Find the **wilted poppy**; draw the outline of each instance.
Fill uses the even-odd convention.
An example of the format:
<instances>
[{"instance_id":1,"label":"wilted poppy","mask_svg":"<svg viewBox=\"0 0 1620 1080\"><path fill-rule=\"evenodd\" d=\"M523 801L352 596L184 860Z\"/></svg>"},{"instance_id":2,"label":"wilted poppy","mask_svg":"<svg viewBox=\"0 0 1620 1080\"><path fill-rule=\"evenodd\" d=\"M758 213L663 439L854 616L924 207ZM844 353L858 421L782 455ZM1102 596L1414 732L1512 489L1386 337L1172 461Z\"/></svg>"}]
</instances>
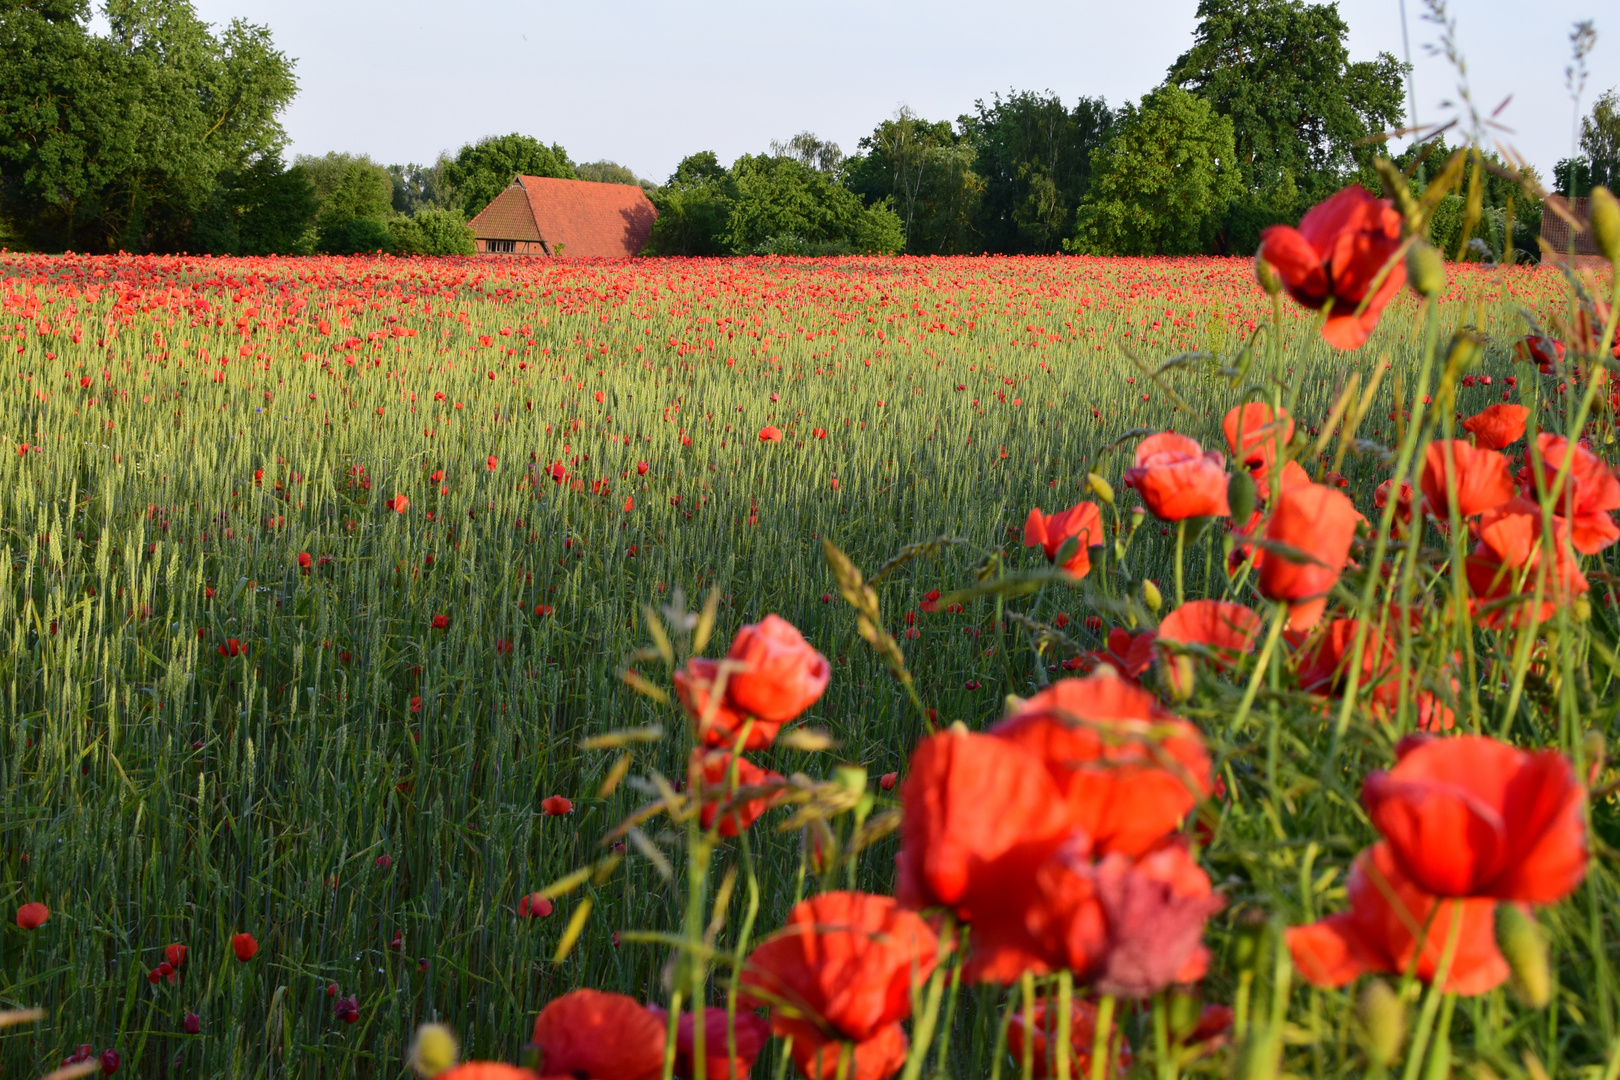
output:
<instances>
[{"instance_id":1,"label":"wilted poppy","mask_svg":"<svg viewBox=\"0 0 1620 1080\"><path fill-rule=\"evenodd\" d=\"M1024 528L1024 546L1041 546L1050 562L1054 562L1067 541L1074 537L1078 545L1073 555L1062 564L1061 569L1077 578L1083 578L1090 571L1089 547L1102 545L1106 540L1099 508L1093 502L1081 502L1067 510L1047 516L1037 508L1030 509Z\"/></svg>"},{"instance_id":2,"label":"wilted poppy","mask_svg":"<svg viewBox=\"0 0 1620 1080\"><path fill-rule=\"evenodd\" d=\"M653 1080L662 1073L666 1036L664 1028L646 1008L626 995L583 988L554 999L537 1015L531 1040L539 1052L539 1068L544 1076L587 1077L591 1080Z\"/></svg>"},{"instance_id":3,"label":"wilted poppy","mask_svg":"<svg viewBox=\"0 0 1620 1080\"><path fill-rule=\"evenodd\" d=\"M1262 627L1262 620L1255 612L1243 605L1224 601L1194 600L1183 604L1161 621L1156 637L1158 642L1186 645L1200 645L1216 653L1216 664L1225 670L1237 656L1252 651ZM1161 647L1160 653L1173 690L1179 696L1184 697L1192 691L1192 667L1189 659Z\"/></svg>"},{"instance_id":4,"label":"wilted poppy","mask_svg":"<svg viewBox=\"0 0 1620 1080\"><path fill-rule=\"evenodd\" d=\"M760 442L781 442L784 437L782 430L774 425L768 425L760 429L758 436Z\"/></svg>"},{"instance_id":5,"label":"wilted poppy","mask_svg":"<svg viewBox=\"0 0 1620 1080\"><path fill-rule=\"evenodd\" d=\"M1270 471L1293 435L1295 423L1285 410L1274 413L1270 405L1254 402L1230 409L1223 418L1223 432L1231 454L1250 473L1262 500L1270 494Z\"/></svg>"},{"instance_id":6,"label":"wilted poppy","mask_svg":"<svg viewBox=\"0 0 1620 1080\"><path fill-rule=\"evenodd\" d=\"M1509 976L1509 966L1496 945L1494 918L1496 901L1489 899L1443 900L1423 891L1403 874L1388 845L1381 843L1362 851L1356 858L1347 883L1349 910L1314 923L1287 929L1286 940L1297 969L1312 986L1339 988L1368 973L1405 974L1416 956L1415 976L1426 983L1434 980L1456 918L1461 920L1452 961L1443 990L1465 996L1483 994L1500 985Z\"/></svg>"},{"instance_id":7,"label":"wilted poppy","mask_svg":"<svg viewBox=\"0 0 1620 1080\"><path fill-rule=\"evenodd\" d=\"M44 924L50 918L50 910L45 904L38 902L30 902L20 906L15 915L15 922L18 927L24 930L33 930Z\"/></svg>"},{"instance_id":8,"label":"wilted poppy","mask_svg":"<svg viewBox=\"0 0 1620 1080\"><path fill-rule=\"evenodd\" d=\"M1570 542L1580 554L1596 554L1620 540L1620 528L1616 527L1610 512L1620 508L1620 482L1608 465L1578 442L1574 447L1570 471L1555 510L1570 523ZM1542 463L1545 487L1550 491L1570 449L1565 437L1542 433L1536 439ZM1529 487L1526 493L1535 498L1534 487Z\"/></svg>"},{"instance_id":9,"label":"wilted poppy","mask_svg":"<svg viewBox=\"0 0 1620 1080\"><path fill-rule=\"evenodd\" d=\"M1261 233L1260 257L1274 268L1290 296L1304 307L1329 310L1321 335L1329 345L1339 349L1356 349L1366 341L1385 306L1406 280L1405 264L1399 257L1402 218L1389 201L1376 198L1358 185L1348 186L1306 212L1297 229L1283 225L1270 226Z\"/></svg>"},{"instance_id":10,"label":"wilted poppy","mask_svg":"<svg viewBox=\"0 0 1620 1080\"><path fill-rule=\"evenodd\" d=\"M1289 626L1296 630L1312 628L1324 612L1328 593L1337 581L1346 561L1359 516L1349 498L1341 492L1323 485L1311 484L1284 492L1279 498L1266 529L1265 537L1271 544L1261 565L1258 586L1261 593L1270 599L1290 604Z\"/></svg>"},{"instance_id":11,"label":"wilted poppy","mask_svg":"<svg viewBox=\"0 0 1620 1080\"><path fill-rule=\"evenodd\" d=\"M799 1068L814 1080L845 1076L860 1080L883 1080L903 1066L907 1044L900 1022L910 1014L913 989L927 980L938 962L938 939L924 919L900 907L893 898L855 892L828 892L799 903L791 911L785 926L749 954L741 979L750 995L771 1006L771 1030L793 1039L792 1055ZM841 1072L840 1057L851 1054L855 1068Z\"/></svg>"},{"instance_id":12,"label":"wilted poppy","mask_svg":"<svg viewBox=\"0 0 1620 1080\"><path fill-rule=\"evenodd\" d=\"M710 828L723 805L731 804L731 808L720 821L719 832L721 836L734 837L750 826L772 803L773 797L768 794L738 802L734 800L739 791L782 780L780 774L762 769L746 759L724 750L705 750L693 749L693 769L702 783L700 825L704 829Z\"/></svg>"},{"instance_id":13,"label":"wilted poppy","mask_svg":"<svg viewBox=\"0 0 1620 1080\"><path fill-rule=\"evenodd\" d=\"M1062 679L1022 703L1014 713L991 729L991 735L1022 747L1039 758L1067 806L1071 828L1085 830L1098 856L1116 851L1138 856L1178 826L1185 814L1210 791L1211 765L1197 727L1163 709L1151 694L1111 674L1100 673L1089 677Z\"/></svg>"},{"instance_id":14,"label":"wilted poppy","mask_svg":"<svg viewBox=\"0 0 1620 1080\"><path fill-rule=\"evenodd\" d=\"M552 795L541 800L541 807L544 814L554 816L561 816L571 813L573 809L573 803L567 797L560 795Z\"/></svg>"},{"instance_id":15,"label":"wilted poppy","mask_svg":"<svg viewBox=\"0 0 1620 1080\"><path fill-rule=\"evenodd\" d=\"M1434 440L1427 445L1420 483L1428 511L1441 521L1448 520L1452 504L1448 494L1453 488L1456 493L1455 509L1460 518L1467 518L1503 504L1515 496L1515 487L1507 459L1497 450L1477 448L1462 440Z\"/></svg>"},{"instance_id":16,"label":"wilted poppy","mask_svg":"<svg viewBox=\"0 0 1620 1080\"><path fill-rule=\"evenodd\" d=\"M685 666L674 673L673 681L677 696L696 728L699 742L709 746L732 746L747 717L730 704L724 691L717 697L714 692L718 684L720 662L709 658L693 657ZM773 742L781 727L781 723L768 723L755 718L743 750L764 749ZM734 677L733 673L727 677L727 684Z\"/></svg>"},{"instance_id":17,"label":"wilted poppy","mask_svg":"<svg viewBox=\"0 0 1620 1080\"><path fill-rule=\"evenodd\" d=\"M1567 757L1554 750L1527 752L1489 737L1464 735L1450 739L1403 739L1401 758L1391 770L1371 773L1364 782L1361 800L1406 875L1427 892L1450 897L1482 897L1541 904L1554 903L1568 895L1583 880L1588 860L1584 820L1586 796Z\"/></svg>"},{"instance_id":18,"label":"wilted poppy","mask_svg":"<svg viewBox=\"0 0 1620 1080\"><path fill-rule=\"evenodd\" d=\"M1554 568L1550 573L1544 569L1541 507L1525 498L1516 498L1482 515L1475 531L1479 542L1464 562L1469 585L1480 605L1493 605L1481 615L1485 625L1496 627L1541 622L1551 617L1559 607L1589 589L1589 583L1579 569L1571 542L1569 523L1562 518L1553 517ZM1496 603L1512 596L1522 588L1524 597L1529 600L1539 590L1543 599L1537 612L1521 610L1510 614L1507 608Z\"/></svg>"},{"instance_id":19,"label":"wilted poppy","mask_svg":"<svg viewBox=\"0 0 1620 1080\"><path fill-rule=\"evenodd\" d=\"M735 1013L734 1024L728 1023L727 1009L710 1006L704 1009L704 1050L705 1076L712 1080L746 1080L769 1035L769 1024L752 1011L740 1010ZM694 1065L695 1037L695 1018L692 1012L683 1012L678 1021L674 1067L674 1075L681 1080L689 1080L697 1074ZM647 1009L667 1032L667 1013L655 1005ZM736 1056L731 1058L729 1050L734 1038Z\"/></svg>"},{"instance_id":20,"label":"wilted poppy","mask_svg":"<svg viewBox=\"0 0 1620 1080\"><path fill-rule=\"evenodd\" d=\"M1015 1063L1022 1062L1028 1045L1034 1077L1040 1080L1057 1075L1054 1046L1058 1033L1058 1003L1043 996L1034 1003L1027 1028L1024 1011L1015 1007L1007 1029L1007 1047ZM1089 1077L1091 1070L1091 1061L1096 1039L1097 1006L1091 1000L1079 999L1072 1003L1070 1027L1070 1064L1068 1075L1077 1078ZM1121 1077L1128 1073L1133 1061L1133 1053L1121 1027L1115 1023L1108 1032L1108 1044L1113 1066L1105 1075Z\"/></svg>"},{"instance_id":21,"label":"wilted poppy","mask_svg":"<svg viewBox=\"0 0 1620 1080\"><path fill-rule=\"evenodd\" d=\"M796 717L817 700L825 690L830 677L830 666L826 658L809 644L793 625L775 614L768 614L758 623L743 626L734 637L726 657L741 666L730 677L726 690L727 700L741 711L768 723L780 724Z\"/></svg>"},{"instance_id":22,"label":"wilted poppy","mask_svg":"<svg viewBox=\"0 0 1620 1080\"><path fill-rule=\"evenodd\" d=\"M1500 450L1523 436L1526 430L1528 411L1526 407L1515 404L1499 403L1487 407L1477 414L1464 420L1461 426L1474 436L1476 446L1483 449Z\"/></svg>"},{"instance_id":23,"label":"wilted poppy","mask_svg":"<svg viewBox=\"0 0 1620 1080\"><path fill-rule=\"evenodd\" d=\"M1194 517L1228 516L1230 512L1227 500L1227 479L1224 456L1215 451L1204 451L1196 440L1172 431L1149 436L1137 445L1133 466L1124 472L1124 485L1137 490L1148 510L1161 520L1178 521Z\"/></svg>"},{"instance_id":24,"label":"wilted poppy","mask_svg":"<svg viewBox=\"0 0 1620 1080\"><path fill-rule=\"evenodd\" d=\"M236 958L241 962L245 962L251 959L257 953L259 946L255 938L250 933L242 932L234 935L231 939L231 945Z\"/></svg>"}]
</instances>

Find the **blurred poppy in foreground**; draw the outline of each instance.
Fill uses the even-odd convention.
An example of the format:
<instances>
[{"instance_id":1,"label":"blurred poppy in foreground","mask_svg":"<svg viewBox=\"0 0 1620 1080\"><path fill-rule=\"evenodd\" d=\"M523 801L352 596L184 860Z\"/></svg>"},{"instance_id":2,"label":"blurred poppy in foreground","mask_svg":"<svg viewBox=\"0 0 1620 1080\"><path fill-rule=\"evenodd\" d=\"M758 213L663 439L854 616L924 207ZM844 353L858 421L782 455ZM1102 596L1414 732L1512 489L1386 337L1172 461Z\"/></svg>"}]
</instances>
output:
<instances>
[{"instance_id":1,"label":"blurred poppy in foreground","mask_svg":"<svg viewBox=\"0 0 1620 1080\"><path fill-rule=\"evenodd\" d=\"M1461 427L1474 436L1476 446L1482 449L1501 450L1525 435L1528 413L1528 409L1521 405L1501 403L1487 407L1477 414L1464 420Z\"/></svg>"},{"instance_id":2,"label":"blurred poppy in foreground","mask_svg":"<svg viewBox=\"0 0 1620 1080\"><path fill-rule=\"evenodd\" d=\"M536 1018L531 1041L539 1052L539 1068L543 1076L586 1077L592 1080L652 1080L662 1073L666 1032L655 1016L631 997L586 988L573 991L549 1002Z\"/></svg>"},{"instance_id":3,"label":"blurred poppy in foreground","mask_svg":"<svg viewBox=\"0 0 1620 1080\"><path fill-rule=\"evenodd\" d=\"M1058 1003L1044 996L1036 1001L1027 1023L1023 1009L1015 1009L1007 1029L1007 1047L1015 1063L1022 1062L1028 1046L1034 1077L1039 1080L1057 1075L1055 1044L1058 1032ZM1091 1000L1077 1000L1072 1003L1070 1028L1069 1076L1077 1078L1089 1077L1096 1038L1097 1007ZM1108 1042L1112 1066L1104 1075L1121 1077L1128 1073L1133 1061L1133 1054L1121 1028L1114 1024L1109 1031Z\"/></svg>"},{"instance_id":4,"label":"blurred poppy in foreground","mask_svg":"<svg viewBox=\"0 0 1620 1080\"><path fill-rule=\"evenodd\" d=\"M710 1006L704 1009L704 1052L705 1076L711 1080L746 1080L769 1036L769 1025L754 1012L738 1009L734 1024L728 1024L727 1009ZM690 1080L697 1075L694 1065L695 1039L695 1015L684 1011L677 1022L674 1074L680 1080ZM667 1030L667 1012L655 1006L648 1006L649 1013ZM734 1034L737 1055L732 1059L727 1051Z\"/></svg>"},{"instance_id":5,"label":"blurred poppy in foreground","mask_svg":"<svg viewBox=\"0 0 1620 1080\"><path fill-rule=\"evenodd\" d=\"M1232 455L1251 475L1261 499L1268 498L1270 489L1270 471L1293 436L1295 424L1286 410L1274 413L1269 404L1253 402L1228 410L1222 421L1223 432Z\"/></svg>"},{"instance_id":6,"label":"blurred poppy in foreground","mask_svg":"<svg viewBox=\"0 0 1620 1080\"><path fill-rule=\"evenodd\" d=\"M724 750L693 749L693 771L701 780L701 803L700 828L710 829L723 806L731 804L719 826L719 834L726 837L734 837L751 826L771 805L773 796L764 795L737 803L734 798L741 789L761 786L782 779L781 774L762 769L746 759Z\"/></svg>"}]
</instances>

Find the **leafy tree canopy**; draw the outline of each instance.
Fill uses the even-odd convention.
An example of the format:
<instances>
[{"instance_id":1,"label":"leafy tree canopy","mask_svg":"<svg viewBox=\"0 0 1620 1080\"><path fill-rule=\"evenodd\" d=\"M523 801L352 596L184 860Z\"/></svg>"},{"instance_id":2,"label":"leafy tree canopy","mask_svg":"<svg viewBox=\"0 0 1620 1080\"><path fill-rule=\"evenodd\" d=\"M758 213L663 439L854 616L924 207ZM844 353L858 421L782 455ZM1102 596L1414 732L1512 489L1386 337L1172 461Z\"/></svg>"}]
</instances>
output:
<instances>
[{"instance_id":1,"label":"leafy tree canopy","mask_svg":"<svg viewBox=\"0 0 1620 1080\"><path fill-rule=\"evenodd\" d=\"M1143 98L1140 106L1127 105L1118 118L1116 131L1104 148L1094 152L1091 190L1078 206L1075 237L1066 246L1068 250L1096 254L1141 255L1180 255L1205 251L1216 221L1243 189L1236 165L1232 120L1216 113L1210 103L1175 86L1164 86Z\"/></svg>"},{"instance_id":2,"label":"leafy tree canopy","mask_svg":"<svg viewBox=\"0 0 1620 1080\"><path fill-rule=\"evenodd\" d=\"M976 148L947 121L928 122L904 107L859 142L862 153L846 162L845 184L870 204L889 200L901 222L905 251L914 254L950 254L982 250L974 220L981 204L986 182L975 170Z\"/></svg>"},{"instance_id":3,"label":"leafy tree canopy","mask_svg":"<svg viewBox=\"0 0 1620 1080\"><path fill-rule=\"evenodd\" d=\"M296 91L292 60L275 48L268 28L236 19L217 32L200 20L187 0L106 0L106 34L92 33L90 6L76 0L15 0L0 7L0 211L24 225L31 240L44 248L141 251L179 247L225 171L241 173L286 144L277 116Z\"/></svg>"},{"instance_id":4,"label":"leafy tree canopy","mask_svg":"<svg viewBox=\"0 0 1620 1080\"><path fill-rule=\"evenodd\" d=\"M519 175L576 179L575 167L563 147L555 143L548 147L532 137L514 133L506 136L490 136L462 147L445 168L445 181L460 194L463 212L469 219L478 213Z\"/></svg>"},{"instance_id":5,"label":"leafy tree canopy","mask_svg":"<svg viewBox=\"0 0 1620 1080\"><path fill-rule=\"evenodd\" d=\"M1346 42L1348 28L1334 4L1309 4L1296 0L1200 0L1193 46L1172 64L1167 81L1199 95L1232 121L1237 159L1245 187L1254 194L1292 184L1308 204L1328 195L1369 164L1374 148L1357 144L1368 135L1397 126L1403 120L1405 67L1387 52L1365 62L1350 62Z\"/></svg>"},{"instance_id":6,"label":"leafy tree canopy","mask_svg":"<svg viewBox=\"0 0 1620 1080\"><path fill-rule=\"evenodd\" d=\"M581 164L575 167L576 178L581 180L649 188L654 186L651 182L640 180L630 168L611 161L604 160Z\"/></svg>"}]
</instances>

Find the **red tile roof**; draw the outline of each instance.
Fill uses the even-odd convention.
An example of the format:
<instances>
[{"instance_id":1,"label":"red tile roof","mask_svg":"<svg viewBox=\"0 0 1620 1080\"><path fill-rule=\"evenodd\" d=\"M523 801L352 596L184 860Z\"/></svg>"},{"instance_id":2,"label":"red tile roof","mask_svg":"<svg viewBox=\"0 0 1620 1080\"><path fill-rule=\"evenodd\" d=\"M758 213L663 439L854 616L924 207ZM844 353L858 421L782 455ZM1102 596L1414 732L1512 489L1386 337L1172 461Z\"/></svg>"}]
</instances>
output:
<instances>
[{"instance_id":1,"label":"red tile roof","mask_svg":"<svg viewBox=\"0 0 1620 1080\"><path fill-rule=\"evenodd\" d=\"M638 254L647 241L657 212L642 190L635 186L519 175L511 187L469 222L478 239L526 239L534 228L553 256L574 257L630 257ZM510 196L518 188L526 196L528 214L522 213L522 204Z\"/></svg>"}]
</instances>

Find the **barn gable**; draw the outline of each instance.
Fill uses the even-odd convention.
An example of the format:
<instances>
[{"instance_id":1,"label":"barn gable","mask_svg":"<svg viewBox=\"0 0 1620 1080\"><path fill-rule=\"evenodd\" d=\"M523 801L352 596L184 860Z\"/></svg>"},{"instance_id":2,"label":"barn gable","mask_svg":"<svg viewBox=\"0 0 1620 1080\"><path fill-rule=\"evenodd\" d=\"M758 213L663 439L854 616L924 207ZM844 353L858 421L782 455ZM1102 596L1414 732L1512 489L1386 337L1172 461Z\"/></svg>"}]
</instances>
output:
<instances>
[{"instance_id":1,"label":"barn gable","mask_svg":"<svg viewBox=\"0 0 1620 1080\"><path fill-rule=\"evenodd\" d=\"M515 181L470 222L479 252L553 256L625 258L637 255L648 240L657 212L642 190L635 186L519 175Z\"/></svg>"}]
</instances>

